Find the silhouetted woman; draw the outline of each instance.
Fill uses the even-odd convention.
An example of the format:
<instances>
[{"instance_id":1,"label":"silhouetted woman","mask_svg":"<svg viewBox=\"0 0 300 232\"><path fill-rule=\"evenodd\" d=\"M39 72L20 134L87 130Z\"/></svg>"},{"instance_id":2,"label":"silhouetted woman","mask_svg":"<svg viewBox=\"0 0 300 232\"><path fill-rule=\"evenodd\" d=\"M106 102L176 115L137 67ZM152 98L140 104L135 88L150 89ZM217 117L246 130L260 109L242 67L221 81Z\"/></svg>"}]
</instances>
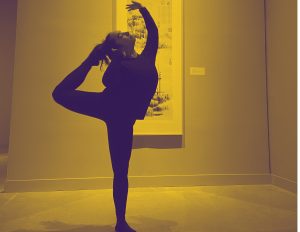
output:
<instances>
[{"instance_id":1,"label":"silhouetted woman","mask_svg":"<svg viewBox=\"0 0 300 232\"><path fill-rule=\"evenodd\" d=\"M107 126L109 147L114 176L113 183L113 194L116 212L117 221L115 230L119 232L135 231L127 223L125 217L128 188L128 170L132 147L133 131L133 125L137 119L144 119L149 104L156 90L158 78L155 62L158 46L158 29L147 9L137 2L134 1L126 6L128 11L139 9L144 19L148 33L146 45L142 53L138 55L134 49L135 37L127 32L116 31L109 33L103 43L96 46L80 66L73 71L57 86L53 92L53 98L59 104L72 111L82 114L97 118L105 122ZM103 76L102 82L106 87L103 92L87 92L75 90L82 84L86 77L92 66L97 66L106 62L108 66Z\"/></svg>"}]
</instances>

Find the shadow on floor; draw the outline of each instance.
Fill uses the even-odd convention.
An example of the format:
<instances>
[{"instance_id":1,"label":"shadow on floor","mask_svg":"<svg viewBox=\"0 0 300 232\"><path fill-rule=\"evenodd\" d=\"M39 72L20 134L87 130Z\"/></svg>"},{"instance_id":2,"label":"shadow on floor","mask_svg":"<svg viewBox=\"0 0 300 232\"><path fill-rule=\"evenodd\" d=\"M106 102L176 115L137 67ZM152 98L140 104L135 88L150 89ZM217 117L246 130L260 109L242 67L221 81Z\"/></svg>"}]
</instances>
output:
<instances>
[{"instance_id":1,"label":"shadow on floor","mask_svg":"<svg viewBox=\"0 0 300 232\"><path fill-rule=\"evenodd\" d=\"M12 231L13 232L45 232L49 231L54 232L114 232L114 226L112 225L92 225L72 224L67 224L63 222L57 221L45 221L40 223L46 228L41 230L24 229L20 229Z\"/></svg>"},{"instance_id":2,"label":"shadow on floor","mask_svg":"<svg viewBox=\"0 0 300 232\"><path fill-rule=\"evenodd\" d=\"M40 230L26 229L18 229L11 232L45 232L49 231L54 232L114 232L114 225L94 225L72 224L67 224L63 222L59 221L44 221L40 224L45 228ZM130 217L130 225L138 231L151 232L157 231L166 232L173 232L172 227L178 226L176 222L168 220L162 220L146 217L138 216Z\"/></svg>"},{"instance_id":3,"label":"shadow on floor","mask_svg":"<svg viewBox=\"0 0 300 232\"><path fill-rule=\"evenodd\" d=\"M158 231L161 232L170 232L174 231L171 229L177 226L177 224L175 221L167 220L163 220L155 218L146 217L142 216L133 216L129 218L135 223L132 224L134 229L135 228L137 231L150 232Z\"/></svg>"}]
</instances>

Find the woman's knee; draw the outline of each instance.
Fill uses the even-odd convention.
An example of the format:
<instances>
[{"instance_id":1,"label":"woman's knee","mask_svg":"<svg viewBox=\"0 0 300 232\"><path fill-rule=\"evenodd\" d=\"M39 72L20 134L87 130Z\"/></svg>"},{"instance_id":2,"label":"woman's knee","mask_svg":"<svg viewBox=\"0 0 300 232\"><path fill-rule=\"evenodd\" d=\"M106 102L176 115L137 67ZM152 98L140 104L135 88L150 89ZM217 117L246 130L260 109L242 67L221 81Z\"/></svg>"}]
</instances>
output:
<instances>
[{"instance_id":1,"label":"woman's knee","mask_svg":"<svg viewBox=\"0 0 300 232\"><path fill-rule=\"evenodd\" d=\"M64 96L63 92L56 88L52 93L52 97L56 103L61 104L63 103Z\"/></svg>"},{"instance_id":2,"label":"woman's knee","mask_svg":"<svg viewBox=\"0 0 300 232\"><path fill-rule=\"evenodd\" d=\"M55 89L52 93L52 97L54 100L54 101L58 103L60 99L60 96L59 92Z\"/></svg>"},{"instance_id":3,"label":"woman's knee","mask_svg":"<svg viewBox=\"0 0 300 232\"><path fill-rule=\"evenodd\" d=\"M114 171L114 179L117 180L123 181L128 179L128 170L117 170L119 171Z\"/></svg>"}]
</instances>

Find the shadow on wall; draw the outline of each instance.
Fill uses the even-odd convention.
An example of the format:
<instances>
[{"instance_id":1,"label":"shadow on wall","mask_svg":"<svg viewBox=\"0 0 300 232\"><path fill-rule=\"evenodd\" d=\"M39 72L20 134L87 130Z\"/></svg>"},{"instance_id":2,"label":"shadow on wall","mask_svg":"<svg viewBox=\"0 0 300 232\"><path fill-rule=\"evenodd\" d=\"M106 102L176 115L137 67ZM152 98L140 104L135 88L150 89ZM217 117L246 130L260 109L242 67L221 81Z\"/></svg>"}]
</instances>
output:
<instances>
[{"instance_id":1,"label":"shadow on wall","mask_svg":"<svg viewBox=\"0 0 300 232\"><path fill-rule=\"evenodd\" d=\"M163 149L180 148L184 148L183 137L182 135L154 135L156 136L150 135L135 135L133 139L133 149L146 148L156 148Z\"/></svg>"},{"instance_id":2,"label":"shadow on wall","mask_svg":"<svg viewBox=\"0 0 300 232\"><path fill-rule=\"evenodd\" d=\"M59 232L114 232L114 225L93 225L67 224L63 222L57 221L44 221L40 224L45 228L42 230L20 229L11 232L42 232L46 231ZM151 232L156 231L171 232L173 226L174 228L177 224L176 222L168 220L162 220L146 217L136 216L132 217L133 221L132 226L138 231L147 231Z\"/></svg>"}]
</instances>

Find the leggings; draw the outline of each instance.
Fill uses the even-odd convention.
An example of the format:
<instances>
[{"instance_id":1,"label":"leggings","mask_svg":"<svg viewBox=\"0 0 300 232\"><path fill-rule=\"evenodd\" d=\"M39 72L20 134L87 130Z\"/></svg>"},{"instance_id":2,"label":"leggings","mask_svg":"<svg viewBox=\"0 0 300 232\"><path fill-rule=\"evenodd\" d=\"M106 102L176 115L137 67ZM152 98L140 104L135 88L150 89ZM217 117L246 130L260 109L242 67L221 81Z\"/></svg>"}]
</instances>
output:
<instances>
[{"instance_id":1,"label":"leggings","mask_svg":"<svg viewBox=\"0 0 300 232\"><path fill-rule=\"evenodd\" d=\"M131 155L133 134L133 126L136 120L129 117L125 117L113 110L115 102L109 95L104 92L97 93L95 92L87 92L76 90L76 89L83 81L90 68L80 66L64 79L54 90L52 96L57 103L74 112L96 118L102 120L106 123L107 128L110 154L114 176L113 183L113 195L116 213L117 221L121 222L125 221L126 206L128 191L128 173L129 163Z\"/></svg>"}]
</instances>

